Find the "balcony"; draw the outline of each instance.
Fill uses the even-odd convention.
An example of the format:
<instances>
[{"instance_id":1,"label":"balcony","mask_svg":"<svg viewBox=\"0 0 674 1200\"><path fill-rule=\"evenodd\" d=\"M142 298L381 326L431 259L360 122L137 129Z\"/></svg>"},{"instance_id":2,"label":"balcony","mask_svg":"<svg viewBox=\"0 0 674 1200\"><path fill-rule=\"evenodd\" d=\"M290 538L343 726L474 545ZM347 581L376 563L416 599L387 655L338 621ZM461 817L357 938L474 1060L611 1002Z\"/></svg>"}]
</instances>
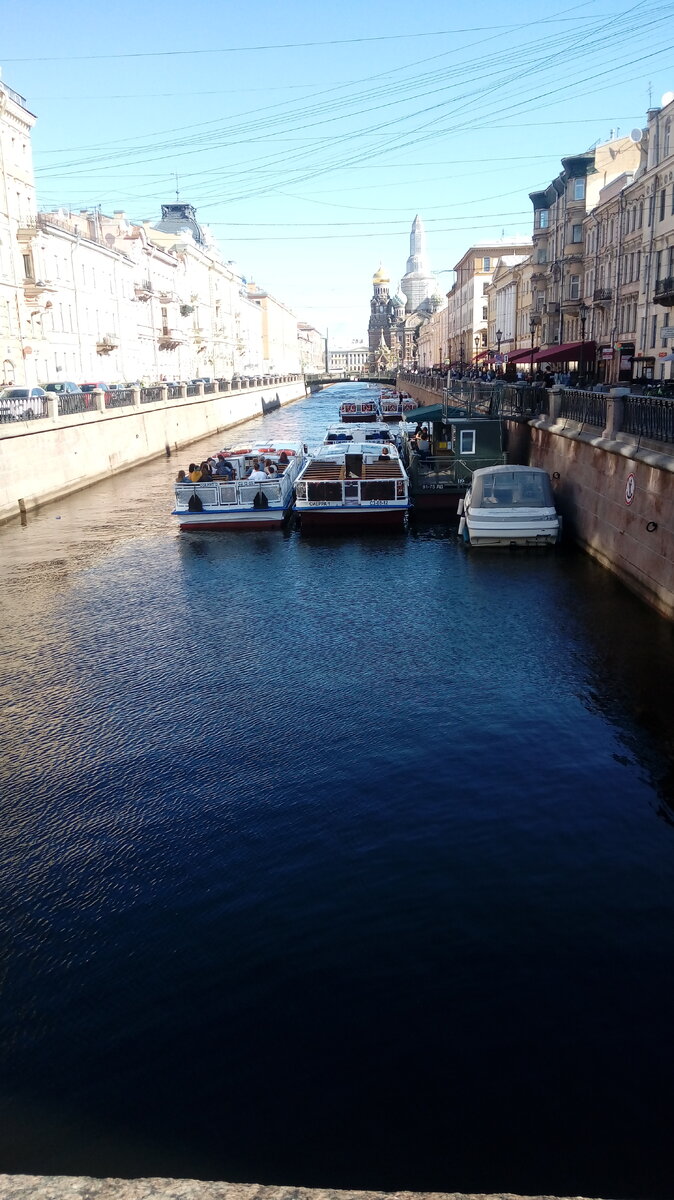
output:
<instances>
[{"instance_id":1,"label":"balcony","mask_svg":"<svg viewBox=\"0 0 674 1200\"><path fill-rule=\"evenodd\" d=\"M96 351L98 355L106 355L117 349L119 342L118 338L114 335L109 334L102 337L96 344Z\"/></svg>"},{"instance_id":2,"label":"balcony","mask_svg":"<svg viewBox=\"0 0 674 1200\"><path fill-rule=\"evenodd\" d=\"M135 298L141 301L148 302L153 293L153 288L150 280L145 280L138 284L134 285Z\"/></svg>"},{"instance_id":3,"label":"balcony","mask_svg":"<svg viewBox=\"0 0 674 1200\"><path fill-rule=\"evenodd\" d=\"M661 304L668 308L674 304L674 275L664 279L656 281L654 295L653 299L654 303Z\"/></svg>"},{"instance_id":4,"label":"balcony","mask_svg":"<svg viewBox=\"0 0 674 1200\"><path fill-rule=\"evenodd\" d=\"M549 315L554 314L558 314L560 310L560 303L557 301L551 301L546 303L544 307L544 312Z\"/></svg>"},{"instance_id":5,"label":"balcony","mask_svg":"<svg viewBox=\"0 0 674 1200\"><path fill-rule=\"evenodd\" d=\"M595 288L593 294L593 302L599 304L605 304L611 301L612 297L612 288Z\"/></svg>"},{"instance_id":6,"label":"balcony","mask_svg":"<svg viewBox=\"0 0 674 1200\"><path fill-rule=\"evenodd\" d=\"M176 349L183 342L183 338L178 331L164 325L161 334L158 339L158 346L159 350L164 350L168 351Z\"/></svg>"},{"instance_id":7,"label":"balcony","mask_svg":"<svg viewBox=\"0 0 674 1200\"><path fill-rule=\"evenodd\" d=\"M25 278L23 284L24 296L27 301L34 302L40 299L47 293L52 293L56 290L51 282L40 279Z\"/></svg>"},{"instance_id":8,"label":"balcony","mask_svg":"<svg viewBox=\"0 0 674 1200\"><path fill-rule=\"evenodd\" d=\"M34 239L39 234L39 229L37 217L33 217L25 219L20 219L17 229L17 240L21 243L27 243Z\"/></svg>"}]
</instances>

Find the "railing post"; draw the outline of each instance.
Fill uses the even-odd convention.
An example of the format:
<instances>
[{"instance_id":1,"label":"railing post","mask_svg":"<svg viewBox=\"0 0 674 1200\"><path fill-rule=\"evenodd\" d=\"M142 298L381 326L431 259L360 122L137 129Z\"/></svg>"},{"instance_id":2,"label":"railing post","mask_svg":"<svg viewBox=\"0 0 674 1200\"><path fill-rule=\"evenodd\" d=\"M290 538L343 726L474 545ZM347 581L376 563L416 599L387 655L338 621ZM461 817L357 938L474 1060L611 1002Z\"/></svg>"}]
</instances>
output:
<instances>
[{"instance_id":1,"label":"railing post","mask_svg":"<svg viewBox=\"0 0 674 1200\"><path fill-rule=\"evenodd\" d=\"M180 398L186 401L187 397L187 384L182 382L179 386L180 390Z\"/></svg>"},{"instance_id":2,"label":"railing post","mask_svg":"<svg viewBox=\"0 0 674 1200\"><path fill-rule=\"evenodd\" d=\"M59 413L58 412L58 395L51 393L49 393L47 397L47 417L54 422L58 420Z\"/></svg>"},{"instance_id":3,"label":"railing post","mask_svg":"<svg viewBox=\"0 0 674 1200\"><path fill-rule=\"evenodd\" d=\"M168 399L168 385L164 383L159 385L160 390L161 394L160 399L165 405Z\"/></svg>"},{"instance_id":4,"label":"railing post","mask_svg":"<svg viewBox=\"0 0 674 1200\"><path fill-rule=\"evenodd\" d=\"M200 382L196 385L198 390L197 391L196 395L198 396L202 396L203 398L204 392L204 382Z\"/></svg>"},{"instance_id":5,"label":"railing post","mask_svg":"<svg viewBox=\"0 0 674 1200\"><path fill-rule=\"evenodd\" d=\"M548 416L551 421L555 422L559 419L561 411L561 406L563 395L563 388L559 385L555 383L548 391L549 398L548 403Z\"/></svg>"},{"instance_id":6,"label":"railing post","mask_svg":"<svg viewBox=\"0 0 674 1200\"><path fill-rule=\"evenodd\" d=\"M624 413L624 397L629 396L630 392L628 388L620 387L611 389L606 404L606 427L603 432L603 437L613 440L622 429Z\"/></svg>"},{"instance_id":7,"label":"railing post","mask_svg":"<svg viewBox=\"0 0 674 1200\"><path fill-rule=\"evenodd\" d=\"M132 402L133 406L140 407L141 401L141 389L138 385L131 388L132 394Z\"/></svg>"},{"instance_id":8,"label":"railing post","mask_svg":"<svg viewBox=\"0 0 674 1200\"><path fill-rule=\"evenodd\" d=\"M91 392L94 411L101 412L105 412L105 395L102 389L96 388Z\"/></svg>"}]
</instances>

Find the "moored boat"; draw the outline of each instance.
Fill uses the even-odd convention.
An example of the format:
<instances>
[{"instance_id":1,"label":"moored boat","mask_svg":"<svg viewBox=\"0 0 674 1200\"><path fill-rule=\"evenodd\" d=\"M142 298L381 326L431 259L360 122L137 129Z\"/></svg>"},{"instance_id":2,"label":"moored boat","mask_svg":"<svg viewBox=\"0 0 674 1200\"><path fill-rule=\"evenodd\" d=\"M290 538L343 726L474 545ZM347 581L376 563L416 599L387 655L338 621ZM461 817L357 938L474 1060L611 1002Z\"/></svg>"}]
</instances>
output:
<instances>
[{"instance_id":1,"label":"moored boat","mask_svg":"<svg viewBox=\"0 0 674 1200\"><path fill-rule=\"evenodd\" d=\"M459 531L470 545L491 547L521 545L532 546L552 545L559 541L561 533L561 519L556 511L553 492L549 476L543 469L525 466L503 465L476 470L464 501Z\"/></svg>"},{"instance_id":2,"label":"moored boat","mask_svg":"<svg viewBox=\"0 0 674 1200\"><path fill-rule=\"evenodd\" d=\"M380 422L370 424L366 423L361 425L338 423L328 426L323 439L324 444L355 442L363 441L384 442L390 442L394 440L387 425Z\"/></svg>"},{"instance_id":3,"label":"moored boat","mask_svg":"<svg viewBox=\"0 0 674 1200\"><path fill-rule=\"evenodd\" d=\"M395 445L361 441L324 444L311 454L297 477L295 511L300 517L303 530L343 526L358 527L403 528L409 504L408 477Z\"/></svg>"},{"instance_id":4,"label":"moored boat","mask_svg":"<svg viewBox=\"0 0 674 1200\"><path fill-rule=\"evenodd\" d=\"M292 505L295 481L306 459L306 451L302 444L293 442L266 442L243 444L221 452L233 473L232 477L219 476L213 480L194 483L190 481L175 484L175 507L172 515L178 518L181 530L237 529L248 528L280 528ZM265 480L252 481L246 477L255 460L271 460L278 474L268 476Z\"/></svg>"},{"instance_id":5,"label":"moored boat","mask_svg":"<svg viewBox=\"0 0 674 1200\"><path fill-rule=\"evenodd\" d=\"M414 420L414 413L418 406L418 402L406 394L397 395L394 393L385 397L383 393L380 398L380 406L382 419L395 421L406 420Z\"/></svg>"},{"instance_id":6,"label":"moored boat","mask_svg":"<svg viewBox=\"0 0 674 1200\"><path fill-rule=\"evenodd\" d=\"M370 423L379 419L379 399L365 398L357 398L345 401L340 405L339 414L340 422L349 423Z\"/></svg>"},{"instance_id":7,"label":"moored boat","mask_svg":"<svg viewBox=\"0 0 674 1200\"><path fill-rule=\"evenodd\" d=\"M470 485L474 472L481 468L504 463L505 457L501 419L482 416L462 416L446 413L441 405L418 410L410 417L426 430L425 436L413 437L407 434L405 440L413 511L419 513L430 512L454 516L461 499Z\"/></svg>"}]
</instances>

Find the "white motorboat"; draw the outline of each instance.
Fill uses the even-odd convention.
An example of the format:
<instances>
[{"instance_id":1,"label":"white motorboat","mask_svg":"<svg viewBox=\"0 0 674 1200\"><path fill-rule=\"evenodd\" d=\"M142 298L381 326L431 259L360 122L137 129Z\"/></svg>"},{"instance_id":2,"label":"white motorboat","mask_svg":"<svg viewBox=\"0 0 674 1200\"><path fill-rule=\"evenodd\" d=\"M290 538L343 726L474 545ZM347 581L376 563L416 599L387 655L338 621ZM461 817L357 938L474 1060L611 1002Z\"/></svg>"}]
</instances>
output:
<instances>
[{"instance_id":1,"label":"white motorboat","mask_svg":"<svg viewBox=\"0 0 674 1200\"><path fill-rule=\"evenodd\" d=\"M327 427L323 440L323 444L333 444L359 442L390 442L394 440L389 426L378 422L370 424L353 424L337 423Z\"/></svg>"},{"instance_id":2,"label":"white motorboat","mask_svg":"<svg viewBox=\"0 0 674 1200\"><path fill-rule=\"evenodd\" d=\"M407 474L395 444L360 440L362 441L325 443L312 452L297 477L295 511L300 516L303 530L344 526L403 527L409 504L409 487Z\"/></svg>"},{"instance_id":3,"label":"white motorboat","mask_svg":"<svg viewBox=\"0 0 674 1200\"><path fill-rule=\"evenodd\" d=\"M231 469L232 476L218 476L212 480L194 483L188 480L175 484L175 507L172 514L178 518L181 530L235 529L250 528L280 528L292 505L295 481L306 460L306 448L300 443L281 441L253 443L247 443L219 452ZM263 481L250 481L247 476L256 460L271 460L277 473L269 476Z\"/></svg>"},{"instance_id":4,"label":"white motorboat","mask_svg":"<svg viewBox=\"0 0 674 1200\"><path fill-rule=\"evenodd\" d=\"M561 539L561 519L556 510L550 478L544 470L527 466L501 465L476 469L464 501L459 501L459 532L471 546L491 547L520 545L533 546L553 545Z\"/></svg>"}]
</instances>

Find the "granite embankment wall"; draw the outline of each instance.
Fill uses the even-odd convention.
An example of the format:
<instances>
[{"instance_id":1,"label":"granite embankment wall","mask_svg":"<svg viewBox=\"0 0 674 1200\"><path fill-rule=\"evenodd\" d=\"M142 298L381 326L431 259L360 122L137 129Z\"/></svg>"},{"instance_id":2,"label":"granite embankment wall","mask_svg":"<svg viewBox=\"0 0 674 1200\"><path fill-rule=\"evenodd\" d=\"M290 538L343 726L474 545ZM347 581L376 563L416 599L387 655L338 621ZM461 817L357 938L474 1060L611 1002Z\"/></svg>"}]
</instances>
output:
<instances>
[{"instance_id":1,"label":"granite embankment wall","mask_svg":"<svg viewBox=\"0 0 674 1200\"><path fill-rule=\"evenodd\" d=\"M545 469L551 476L559 511L563 514L565 535L570 535L589 553L664 616L674 620L674 456L662 452L669 447L629 440L626 434L607 439L599 430L591 432L566 419L552 421L541 418L525 423L508 420L508 461L527 463Z\"/></svg>"},{"instance_id":2,"label":"granite embankment wall","mask_svg":"<svg viewBox=\"0 0 674 1200\"><path fill-rule=\"evenodd\" d=\"M423 407L428 406L435 405L442 402L442 391L435 390L412 382L405 382L400 384L401 390L405 391Z\"/></svg>"},{"instance_id":3,"label":"granite embankment wall","mask_svg":"<svg viewBox=\"0 0 674 1200\"><path fill-rule=\"evenodd\" d=\"M415 1193L400 1191L389 1193L249 1185L156 1178L134 1179L99 1179L84 1177L0 1175L0 1200L556 1200L551 1196L519 1197L514 1194L503 1192L487 1195L448 1193ZM584 1200L581 1196L573 1200Z\"/></svg>"},{"instance_id":4,"label":"granite embankment wall","mask_svg":"<svg viewBox=\"0 0 674 1200\"><path fill-rule=\"evenodd\" d=\"M273 402L277 397L283 405L305 396L306 390L302 379L246 390L208 395L57 417L0 424L0 522L19 516L22 509L28 510L82 488L95 481L233 426L262 413L262 401Z\"/></svg>"}]
</instances>

